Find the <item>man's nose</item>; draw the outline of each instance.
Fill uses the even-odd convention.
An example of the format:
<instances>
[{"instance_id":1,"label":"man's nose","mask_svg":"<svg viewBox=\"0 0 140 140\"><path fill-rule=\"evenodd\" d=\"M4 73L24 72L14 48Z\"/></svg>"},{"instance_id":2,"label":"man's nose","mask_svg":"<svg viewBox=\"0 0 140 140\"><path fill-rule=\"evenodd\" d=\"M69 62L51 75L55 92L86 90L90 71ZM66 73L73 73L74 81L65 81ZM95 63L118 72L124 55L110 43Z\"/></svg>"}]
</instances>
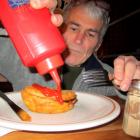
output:
<instances>
[{"instance_id":1,"label":"man's nose","mask_svg":"<svg viewBox=\"0 0 140 140\"><path fill-rule=\"evenodd\" d=\"M85 34L80 32L78 32L75 37L75 42L78 44L82 44L85 38Z\"/></svg>"}]
</instances>

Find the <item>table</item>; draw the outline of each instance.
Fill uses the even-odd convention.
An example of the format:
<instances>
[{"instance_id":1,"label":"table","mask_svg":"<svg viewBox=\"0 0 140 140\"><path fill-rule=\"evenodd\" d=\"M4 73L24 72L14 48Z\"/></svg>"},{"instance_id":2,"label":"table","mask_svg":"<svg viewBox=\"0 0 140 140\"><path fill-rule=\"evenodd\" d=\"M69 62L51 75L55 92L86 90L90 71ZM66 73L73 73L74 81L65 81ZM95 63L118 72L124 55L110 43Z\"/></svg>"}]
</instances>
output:
<instances>
[{"instance_id":1,"label":"table","mask_svg":"<svg viewBox=\"0 0 140 140\"><path fill-rule=\"evenodd\" d=\"M94 128L87 129L85 130L73 131L60 133L60 132L52 133L48 133L30 132L20 131L12 132L4 136L0 137L0 140L37 140L94 140L116 140L114 139L123 140L136 140L139 138L135 138L127 135L123 132L122 127L123 114L124 106L125 102L117 97L113 97L113 99L114 99L119 103L121 107L121 111L120 115L116 119L112 121L107 124L105 124L101 126Z\"/></svg>"}]
</instances>

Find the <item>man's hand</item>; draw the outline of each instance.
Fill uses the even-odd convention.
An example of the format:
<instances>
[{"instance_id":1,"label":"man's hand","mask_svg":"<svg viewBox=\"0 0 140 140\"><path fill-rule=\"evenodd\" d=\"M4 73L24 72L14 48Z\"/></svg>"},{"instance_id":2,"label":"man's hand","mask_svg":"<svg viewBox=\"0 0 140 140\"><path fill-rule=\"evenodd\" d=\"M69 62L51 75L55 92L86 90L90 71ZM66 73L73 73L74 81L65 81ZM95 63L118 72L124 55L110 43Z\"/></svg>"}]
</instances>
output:
<instances>
[{"instance_id":1,"label":"man's hand","mask_svg":"<svg viewBox=\"0 0 140 140\"><path fill-rule=\"evenodd\" d=\"M30 0L30 4L33 8L38 9L44 8L45 7L49 9L50 9L50 11L52 14L51 20L54 25L56 26L60 26L62 24L63 20L62 15L58 14L54 14L53 12L57 5L57 0Z\"/></svg>"},{"instance_id":2,"label":"man's hand","mask_svg":"<svg viewBox=\"0 0 140 140\"><path fill-rule=\"evenodd\" d=\"M30 3L33 8L38 9L46 7L50 9L54 9L57 5L57 0L30 0Z\"/></svg>"},{"instance_id":3,"label":"man's hand","mask_svg":"<svg viewBox=\"0 0 140 140\"><path fill-rule=\"evenodd\" d=\"M114 61L114 84L118 85L122 91L127 91L129 88L133 79L140 79L140 61L138 61L135 57L131 56L121 56L117 57Z\"/></svg>"}]
</instances>

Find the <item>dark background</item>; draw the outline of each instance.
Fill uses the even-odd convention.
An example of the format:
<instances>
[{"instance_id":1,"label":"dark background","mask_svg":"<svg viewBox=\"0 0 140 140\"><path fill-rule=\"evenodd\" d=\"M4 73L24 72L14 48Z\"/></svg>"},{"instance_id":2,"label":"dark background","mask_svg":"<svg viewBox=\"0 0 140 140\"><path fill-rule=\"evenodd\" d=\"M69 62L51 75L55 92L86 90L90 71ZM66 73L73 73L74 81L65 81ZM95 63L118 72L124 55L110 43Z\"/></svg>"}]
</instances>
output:
<instances>
[{"instance_id":1,"label":"dark background","mask_svg":"<svg viewBox=\"0 0 140 140\"><path fill-rule=\"evenodd\" d=\"M121 19L119 22L110 26L104 38L103 44L102 45L98 52L98 56L105 62L111 65L112 65L113 59L117 57L117 56L121 54L128 55L133 55L139 59L140 59L140 15L140 0L106 0L110 5L111 9L110 14L111 19L110 23L112 24L112 23Z\"/></svg>"}]
</instances>

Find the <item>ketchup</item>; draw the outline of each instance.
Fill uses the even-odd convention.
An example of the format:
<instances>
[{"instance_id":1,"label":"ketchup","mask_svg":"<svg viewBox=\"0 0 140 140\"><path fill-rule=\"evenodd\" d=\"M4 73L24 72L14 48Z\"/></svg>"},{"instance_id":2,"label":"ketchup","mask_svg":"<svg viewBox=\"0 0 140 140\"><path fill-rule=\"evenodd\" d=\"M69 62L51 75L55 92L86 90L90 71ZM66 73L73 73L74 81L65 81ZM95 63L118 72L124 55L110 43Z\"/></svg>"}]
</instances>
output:
<instances>
[{"instance_id":1,"label":"ketchup","mask_svg":"<svg viewBox=\"0 0 140 140\"><path fill-rule=\"evenodd\" d=\"M59 103L63 103L63 101L61 93L61 87L59 87L61 86L57 87L57 91L56 89L51 89L47 87L45 87L41 85L37 84L33 84L32 86L39 90L40 91L42 91L40 92L46 96L50 96L50 97L54 96Z\"/></svg>"}]
</instances>

